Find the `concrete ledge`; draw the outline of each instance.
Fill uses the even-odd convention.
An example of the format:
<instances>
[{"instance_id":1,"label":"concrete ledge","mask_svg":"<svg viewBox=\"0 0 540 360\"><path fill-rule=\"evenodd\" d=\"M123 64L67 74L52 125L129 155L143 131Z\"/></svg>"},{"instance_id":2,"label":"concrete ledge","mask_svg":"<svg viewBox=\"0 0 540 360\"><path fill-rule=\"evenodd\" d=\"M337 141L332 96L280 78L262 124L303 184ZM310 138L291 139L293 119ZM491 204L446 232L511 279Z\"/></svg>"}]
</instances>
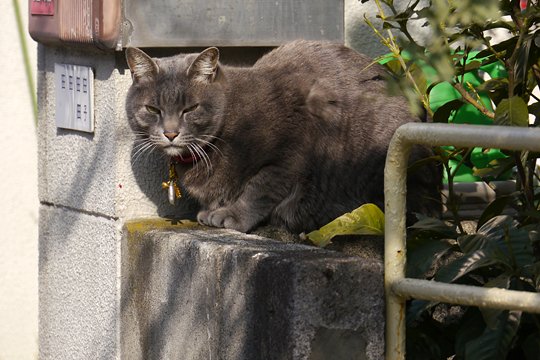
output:
<instances>
[{"instance_id":1,"label":"concrete ledge","mask_svg":"<svg viewBox=\"0 0 540 360\"><path fill-rule=\"evenodd\" d=\"M126 226L122 246L121 359L266 359L382 359L384 346L383 264L377 260L368 260L297 244L287 244L253 235L248 235L226 230L192 228L184 226L170 227L148 231L148 225L132 223Z\"/></svg>"}]
</instances>

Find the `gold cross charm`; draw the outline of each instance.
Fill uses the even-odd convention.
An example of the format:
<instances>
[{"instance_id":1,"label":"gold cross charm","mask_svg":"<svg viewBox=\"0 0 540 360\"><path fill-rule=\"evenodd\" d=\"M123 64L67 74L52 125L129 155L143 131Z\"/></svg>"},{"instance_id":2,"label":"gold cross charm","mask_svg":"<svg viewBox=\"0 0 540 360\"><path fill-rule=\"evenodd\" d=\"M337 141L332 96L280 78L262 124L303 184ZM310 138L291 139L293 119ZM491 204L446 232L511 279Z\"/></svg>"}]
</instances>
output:
<instances>
[{"instance_id":1,"label":"gold cross charm","mask_svg":"<svg viewBox=\"0 0 540 360\"><path fill-rule=\"evenodd\" d=\"M171 162L169 165L169 181L163 182L161 187L168 190L168 200L171 205L175 205L175 200L182 196L180 188L178 184L178 179L175 168L174 163Z\"/></svg>"}]
</instances>

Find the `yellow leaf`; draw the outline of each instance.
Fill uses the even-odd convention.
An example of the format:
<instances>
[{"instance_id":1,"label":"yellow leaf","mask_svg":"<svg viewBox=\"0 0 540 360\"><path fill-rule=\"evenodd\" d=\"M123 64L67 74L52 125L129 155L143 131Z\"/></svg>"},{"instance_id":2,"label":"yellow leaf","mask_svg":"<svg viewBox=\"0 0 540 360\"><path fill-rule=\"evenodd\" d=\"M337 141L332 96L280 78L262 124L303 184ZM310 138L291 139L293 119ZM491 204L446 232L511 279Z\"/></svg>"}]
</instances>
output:
<instances>
[{"instance_id":1,"label":"yellow leaf","mask_svg":"<svg viewBox=\"0 0 540 360\"><path fill-rule=\"evenodd\" d=\"M314 244L320 247L324 247L330 243L332 238L338 235L384 235L384 213L374 204L369 203L363 205L356 209L339 217L317 230L311 232L306 235Z\"/></svg>"}]
</instances>

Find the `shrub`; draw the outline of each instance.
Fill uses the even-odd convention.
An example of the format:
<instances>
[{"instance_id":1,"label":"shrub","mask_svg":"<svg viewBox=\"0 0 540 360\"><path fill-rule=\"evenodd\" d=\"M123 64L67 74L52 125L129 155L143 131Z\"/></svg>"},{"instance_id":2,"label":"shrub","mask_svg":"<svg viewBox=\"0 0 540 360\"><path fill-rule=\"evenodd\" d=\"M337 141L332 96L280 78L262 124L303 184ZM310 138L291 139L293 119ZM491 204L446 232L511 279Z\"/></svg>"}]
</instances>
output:
<instances>
[{"instance_id":1,"label":"shrub","mask_svg":"<svg viewBox=\"0 0 540 360\"><path fill-rule=\"evenodd\" d=\"M390 54L380 58L393 73L415 111L425 110L435 122L466 122L472 114L481 118L481 122L510 126L535 127L540 124L540 101L533 91L540 83L540 8L537 0L445 0L413 1L403 9L398 9L392 0L360 0L376 2L383 29L378 29L366 19L382 43L388 47ZM446 202L453 216L450 222L424 217L412 227L408 240L408 276L433 279L438 281L536 292L540 292L540 192L538 186L537 160L540 154L524 151L501 151L502 155L481 168L471 160L472 149L438 148L437 159L443 164L450 192ZM409 305L407 316L407 354L414 359L504 359L537 359L540 352L540 316L521 312L460 307L414 299ZM486 207L474 231L465 233L459 214L460 198L453 191L454 178L462 166L470 166L477 177L488 184L514 169L517 191L497 199ZM430 30L432 41L426 44L418 43L408 30L410 21L419 21ZM454 94L444 101L434 101L434 91L442 86ZM504 32L507 38L496 43L489 34L494 31ZM466 106L469 110L465 118L459 114ZM491 149L479 149L484 153Z\"/></svg>"}]
</instances>

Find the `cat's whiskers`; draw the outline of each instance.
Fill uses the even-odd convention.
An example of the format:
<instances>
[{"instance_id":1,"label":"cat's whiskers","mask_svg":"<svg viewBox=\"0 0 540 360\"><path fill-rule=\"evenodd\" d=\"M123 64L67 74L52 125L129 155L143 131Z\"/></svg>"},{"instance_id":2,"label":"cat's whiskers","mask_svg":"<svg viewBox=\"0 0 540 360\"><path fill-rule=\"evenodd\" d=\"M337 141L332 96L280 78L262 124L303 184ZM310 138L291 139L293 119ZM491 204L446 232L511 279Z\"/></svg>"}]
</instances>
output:
<instances>
[{"instance_id":1,"label":"cat's whiskers","mask_svg":"<svg viewBox=\"0 0 540 360\"><path fill-rule=\"evenodd\" d=\"M190 145L192 145L189 143L184 144L190 153L192 158L195 159L197 158L197 154L192 149ZM195 166L197 170L199 165L197 161L195 161Z\"/></svg>"},{"instance_id":2,"label":"cat's whiskers","mask_svg":"<svg viewBox=\"0 0 540 360\"><path fill-rule=\"evenodd\" d=\"M138 163L143 157L147 158L154 149L156 147L151 144L148 144L144 147L143 147L136 152L133 157L132 162L134 164Z\"/></svg>"},{"instance_id":3,"label":"cat's whiskers","mask_svg":"<svg viewBox=\"0 0 540 360\"><path fill-rule=\"evenodd\" d=\"M193 146L193 144L189 143L185 145L191 154L193 159L195 159L194 162L195 167L198 173L199 165L199 161L196 160L200 155Z\"/></svg>"},{"instance_id":4,"label":"cat's whiskers","mask_svg":"<svg viewBox=\"0 0 540 360\"><path fill-rule=\"evenodd\" d=\"M211 175L213 166L208 151L210 149L222 156L224 155L219 148L214 142L216 140L222 140L218 137L213 135L201 135L197 138L191 134L183 134L178 136L172 144L164 140L163 136L137 131L133 133L138 137L135 140L134 152L132 156L132 163L135 164L145 155L147 156L156 149L172 145L176 149L185 148L189 153L194 160L194 167L198 173L200 165L205 169L207 176ZM166 153L160 151L161 157L166 157Z\"/></svg>"},{"instance_id":5,"label":"cat's whiskers","mask_svg":"<svg viewBox=\"0 0 540 360\"><path fill-rule=\"evenodd\" d=\"M211 141L224 141L219 137L214 135L206 134L201 135L201 136L204 140L209 141L206 139L209 139Z\"/></svg>"},{"instance_id":6,"label":"cat's whiskers","mask_svg":"<svg viewBox=\"0 0 540 360\"><path fill-rule=\"evenodd\" d=\"M143 155L144 155L148 156L157 146L156 144L149 139L147 138L143 138L145 139L137 139L136 142L140 142L139 144L135 144L134 148L135 152L132 155L132 164L136 164L140 159Z\"/></svg>"},{"instance_id":7,"label":"cat's whiskers","mask_svg":"<svg viewBox=\"0 0 540 360\"><path fill-rule=\"evenodd\" d=\"M218 137L210 135L202 135L204 138L198 137L200 138L196 138L196 140L204 144L205 146L210 148L218 153L219 153L220 156L224 156L223 155L221 151L218 146L214 144L214 143L207 140L205 138L208 138L220 140Z\"/></svg>"},{"instance_id":8,"label":"cat's whiskers","mask_svg":"<svg viewBox=\"0 0 540 360\"><path fill-rule=\"evenodd\" d=\"M202 159L206 167L207 172L207 176L210 176L212 168L212 165L209 157L205 150L199 144L195 143L191 143L190 146L198 155L200 159Z\"/></svg>"}]
</instances>

